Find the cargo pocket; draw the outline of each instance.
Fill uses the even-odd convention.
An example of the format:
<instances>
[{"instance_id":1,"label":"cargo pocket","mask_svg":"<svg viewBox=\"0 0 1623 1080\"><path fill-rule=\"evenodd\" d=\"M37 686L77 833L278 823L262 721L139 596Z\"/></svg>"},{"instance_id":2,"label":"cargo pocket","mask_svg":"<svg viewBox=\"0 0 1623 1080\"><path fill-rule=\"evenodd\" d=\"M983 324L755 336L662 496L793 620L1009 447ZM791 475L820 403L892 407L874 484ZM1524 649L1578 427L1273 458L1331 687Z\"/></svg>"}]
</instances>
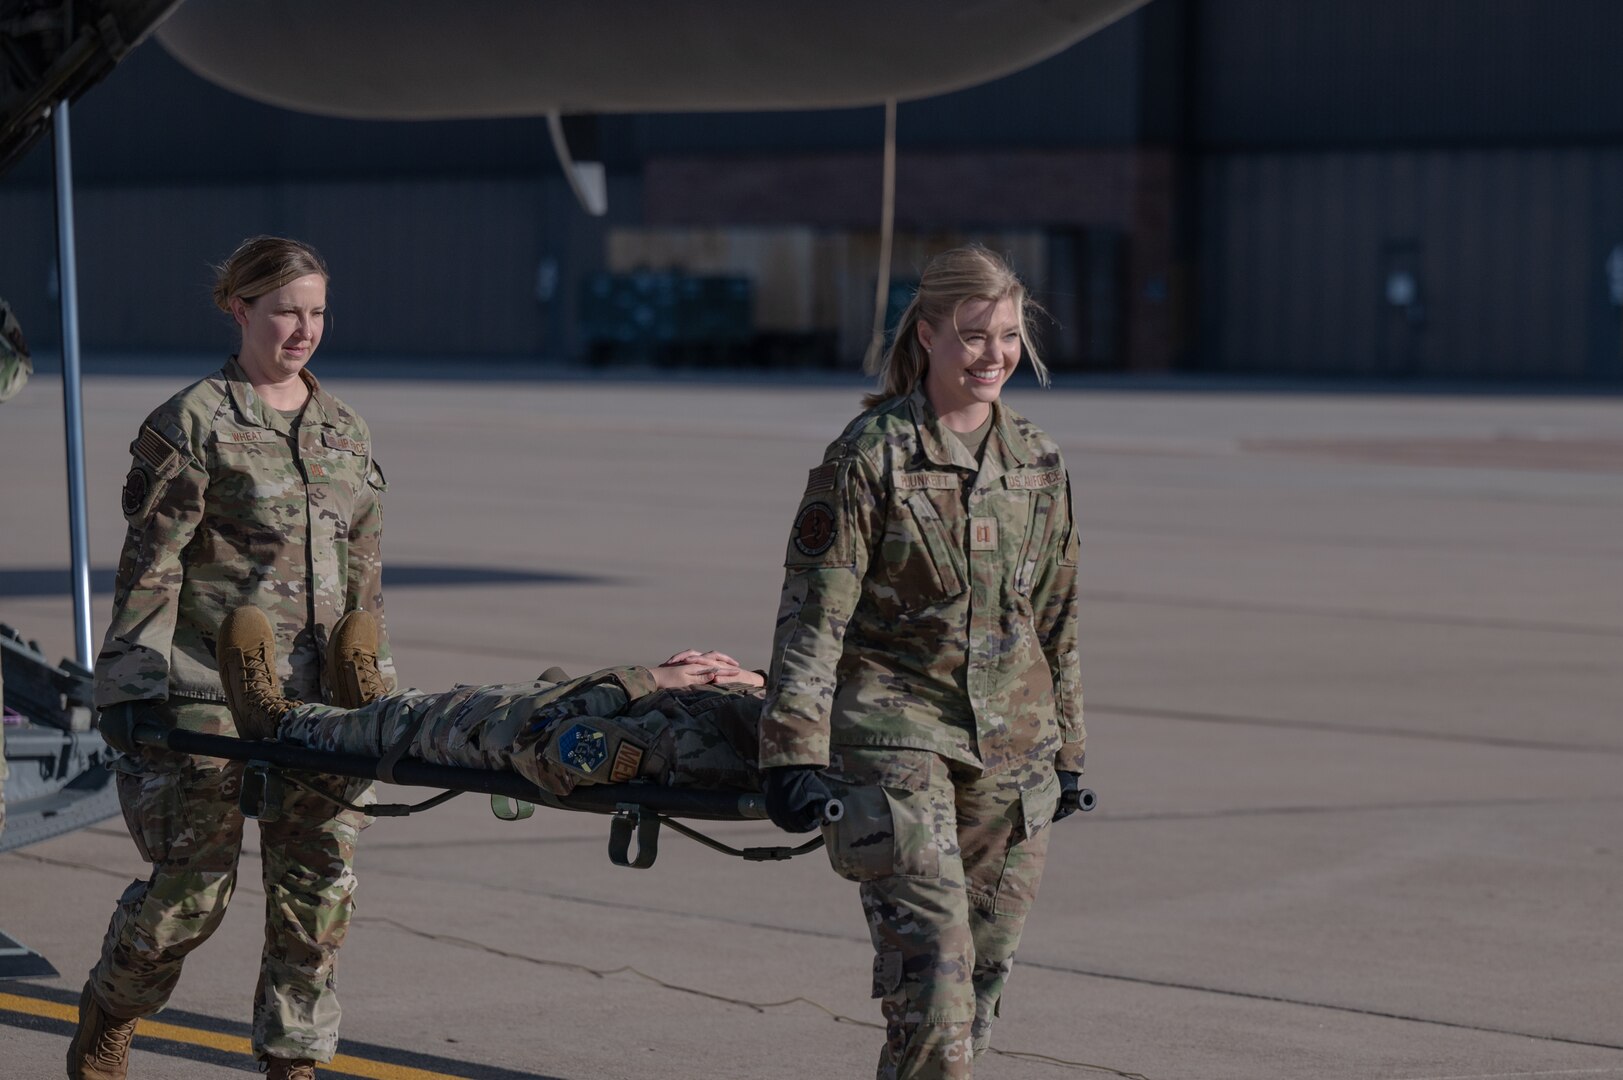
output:
<instances>
[{"instance_id":1,"label":"cargo pocket","mask_svg":"<svg viewBox=\"0 0 1623 1080\"><path fill-rule=\"evenodd\" d=\"M1079 655L1075 650L1069 650L1058 657L1057 664L1058 670L1055 682L1056 710L1063 726L1076 722L1082 715L1083 694Z\"/></svg>"},{"instance_id":2,"label":"cargo pocket","mask_svg":"<svg viewBox=\"0 0 1623 1080\"><path fill-rule=\"evenodd\" d=\"M845 879L861 882L893 877L933 879L940 875L940 848L932 825L933 805L929 792L910 792L870 787L835 792L845 804L845 815L840 821L823 827L831 867Z\"/></svg>"},{"instance_id":3,"label":"cargo pocket","mask_svg":"<svg viewBox=\"0 0 1623 1080\"><path fill-rule=\"evenodd\" d=\"M176 837L181 834L186 824L186 807L182 795L183 775L171 769L142 771L139 761L126 757L117 760L113 766L120 805L128 831L142 859L154 865L167 862Z\"/></svg>"},{"instance_id":4,"label":"cargo pocket","mask_svg":"<svg viewBox=\"0 0 1623 1080\"><path fill-rule=\"evenodd\" d=\"M1052 529L1053 498L1046 494L1038 494L1031 497L1031 505L1027 533L1016 567L1014 587L1018 594L1025 597L1030 596Z\"/></svg>"},{"instance_id":5,"label":"cargo pocket","mask_svg":"<svg viewBox=\"0 0 1623 1080\"><path fill-rule=\"evenodd\" d=\"M895 829L890 801L883 789L875 786L835 790L844 805L844 815L839 821L825 825L823 829L829 861L835 872L848 880L860 882L876 880L891 876L895 866Z\"/></svg>"},{"instance_id":6,"label":"cargo pocket","mask_svg":"<svg viewBox=\"0 0 1623 1080\"><path fill-rule=\"evenodd\" d=\"M1060 788L1057 772L1045 768L1043 777L1022 789L1020 796L1022 823L1017 839L1007 850L993 907L995 915L1017 917L1028 914L1035 900L1046 859L1046 851L1051 831L1048 827L1058 804Z\"/></svg>"},{"instance_id":7,"label":"cargo pocket","mask_svg":"<svg viewBox=\"0 0 1623 1080\"><path fill-rule=\"evenodd\" d=\"M886 577L897 611L905 613L942 603L962 594L966 588L961 560L961 540L955 541L949 535L947 526L926 493L917 491L909 495L893 513L881 546Z\"/></svg>"},{"instance_id":8,"label":"cargo pocket","mask_svg":"<svg viewBox=\"0 0 1623 1080\"><path fill-rule=\"evenodd\" d=\"M934 878L940 874L939 797L929 789L934 755L927 751L901 749L840 747L831 752L831 764L825 774L835 795L844 802L845 812L841 820L823 828L831 866L843 877L855 881L870 881L888 877Z\"/></svg>"},{"instance_id":9,"label":"cargo pocket","mask_svg":"<svg viewBox=\"0 0 1623 1080\"><path fill-rule=\"evenodd\" d=\"M894 993L900 988L904 972L905 954L899 950L888 950L876 954L873 966L872 997L878 999Z\"/></svg>"}]
</instances>

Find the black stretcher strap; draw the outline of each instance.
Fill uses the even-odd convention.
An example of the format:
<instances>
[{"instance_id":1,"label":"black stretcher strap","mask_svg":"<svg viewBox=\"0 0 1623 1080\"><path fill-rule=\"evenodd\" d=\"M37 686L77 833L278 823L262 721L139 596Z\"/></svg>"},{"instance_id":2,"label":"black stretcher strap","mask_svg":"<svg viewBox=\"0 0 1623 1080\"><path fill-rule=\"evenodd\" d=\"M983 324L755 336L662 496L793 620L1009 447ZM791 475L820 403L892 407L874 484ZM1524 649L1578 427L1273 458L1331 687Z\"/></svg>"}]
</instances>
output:
<instances>
[{"instance_id":1,"label":"black stretcher strap","mask_svg":"<svg viewBox=\"0 0 1623 1080\"><path fill-rule=\"evenodd\" d=\"M361 806L305 782L296 775L283 773L285 781L340 808L374 817L402 817L434 808L464 793L460 791L446 791L421 802L410 804L376 803L369 806Z\"/></svg>"}]
</instances>

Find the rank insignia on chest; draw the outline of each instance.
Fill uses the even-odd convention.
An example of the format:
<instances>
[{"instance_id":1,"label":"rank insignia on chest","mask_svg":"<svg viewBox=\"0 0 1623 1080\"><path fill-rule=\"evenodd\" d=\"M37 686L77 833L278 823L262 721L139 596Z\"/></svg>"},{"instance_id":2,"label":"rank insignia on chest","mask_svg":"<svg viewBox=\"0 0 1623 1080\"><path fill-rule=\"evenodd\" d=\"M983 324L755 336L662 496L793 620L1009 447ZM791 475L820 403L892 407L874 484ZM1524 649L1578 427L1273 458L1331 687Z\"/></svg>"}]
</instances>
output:
<instances>
[{"instance_id":1,"label":"rank insignia on chest","mask_svg":"<svg viewBox=\"0 0 1623 1080\"><path fill-rule=\"evenodd\" d=\"M793 534L793 545L803 556L818 556L829 550L835 540L836 532L835 518L831 505L821 502L815 502L804 507L796 518Z\"/></svg>"},{"instance_id":2,"label":"rank insignia on chest","mask_svg":"<svg viewBox=\"0 0 1623 1080\"><path fill-rule=\"evenodd\" d=\"M307 459L304 463L308 483L326 483L331 481L331 471L328 466L321 462Z\"/></svg>"},{"instance_id":3,"label":"rank insignia on chest","mask_svg":"<svg viewBox=\"0 0 1623 1080\"><path fill-rule=\"evenodd\" d=\"M972 551L987 551L996 550L998 546L998 520L994 517L973 517L970 524L970 547Z\"/></svg>"},{"instance_id":4,"label":"rank insignia on chest","mask_svg":"<svg viewBox=\"0 0 1623 1080\"><path fill-rule=\"evenodd\" d=\"M585 724L577 723L564 732L558 743L559 758L562 763L584 774L590 775L608 759L607 741L604 733Z\"/></svg>"}]
</instances>

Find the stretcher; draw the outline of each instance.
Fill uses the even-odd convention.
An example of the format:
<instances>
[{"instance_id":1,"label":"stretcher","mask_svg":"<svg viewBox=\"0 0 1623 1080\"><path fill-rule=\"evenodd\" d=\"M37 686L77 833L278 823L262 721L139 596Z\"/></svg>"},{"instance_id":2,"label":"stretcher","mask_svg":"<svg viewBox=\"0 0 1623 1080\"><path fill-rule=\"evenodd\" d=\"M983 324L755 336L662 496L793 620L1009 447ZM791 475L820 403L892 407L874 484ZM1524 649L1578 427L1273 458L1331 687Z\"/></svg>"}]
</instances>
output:
<instances>
[{"instance_id":1,"label":"stretcher","mask_svg":"<svg viewBox=\"0 0 1623 1080\"><path fill-rule=\"evenodd\" d=\"M679 822L677 818L717 821L767 820L765 796L752 792L669 787L645 782L581 785L566 797L545 791L515 772L440 765L406 757L399 760L181 730L147 720L132 731L133 741L148 748L245 762L245 775L239 802L245 817L269 821L280 806L285 782L311 789L291 773L310 772L442 789L442 794L417 804L377 804L363 808L371 816L403 816L436 806L463 792L489 795L494 815L506 821L529 817L536 805L565 810L611 815L608 852L613 864L644 870L656 861L662 824L717 851L752 861L781 861L819 849L824 841L820 835L798 846L731 847ZM1092 810L1097 802L1091 789L1067 794L1078 810ZM831 798L823 808L823 820L829 824L843 817L843 803Z\"/></svg>"},{"instance_id":2,"label":"stretcher","mask_svg":"<svg viewBox=\"0 0 1623 1080\"><path fill-rule=\"evenodd\" d=\"M613 864L644 870L655 863L662 824L716 850L752 861L780 861L818 849L823 843L821 835L803 845L733 848L680 823L676 818L716 821L767 820L764 796L760 793L667 787L650 783L586 784L563 797L538 787L515 772L430 764L410 757L386 763L385 758L181 730L150 721L136 725L131 736L137 744L150 748L244 762L246 767L239 803L245 817L267 820L277 812L286 782L306 786L288 773L310 772L442 789L443 794L417 804L377 804L363 808L371 816L403 816L436 806L461 793L487 794L496 817L513 821L529 817L535 806L611 815L608 851ZM838 820L844 809L837 799L824 808L824 820Z\"/></svg>"}]
</instances>

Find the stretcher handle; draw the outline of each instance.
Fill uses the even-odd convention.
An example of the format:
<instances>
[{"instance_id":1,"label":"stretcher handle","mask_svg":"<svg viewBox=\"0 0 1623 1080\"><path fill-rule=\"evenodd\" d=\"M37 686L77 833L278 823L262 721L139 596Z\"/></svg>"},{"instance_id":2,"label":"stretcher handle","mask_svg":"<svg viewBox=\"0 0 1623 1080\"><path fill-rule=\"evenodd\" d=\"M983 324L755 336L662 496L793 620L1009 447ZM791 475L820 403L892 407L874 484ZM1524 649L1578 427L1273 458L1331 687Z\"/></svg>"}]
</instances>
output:
<instances>
[{"instance_id":1,"label":"stretcher handle","mask_svg":"<svg viewBox=\"0 0 1623 1080\"><path fill-rule=\"evenodd\" d=\"M1068 808L1073 811L1092 811L1097 804L1097 796L1091 788L1080 788L1075 790L1063 792L1060 799L1060 808Z\"/></svg>"}]
</instances>

